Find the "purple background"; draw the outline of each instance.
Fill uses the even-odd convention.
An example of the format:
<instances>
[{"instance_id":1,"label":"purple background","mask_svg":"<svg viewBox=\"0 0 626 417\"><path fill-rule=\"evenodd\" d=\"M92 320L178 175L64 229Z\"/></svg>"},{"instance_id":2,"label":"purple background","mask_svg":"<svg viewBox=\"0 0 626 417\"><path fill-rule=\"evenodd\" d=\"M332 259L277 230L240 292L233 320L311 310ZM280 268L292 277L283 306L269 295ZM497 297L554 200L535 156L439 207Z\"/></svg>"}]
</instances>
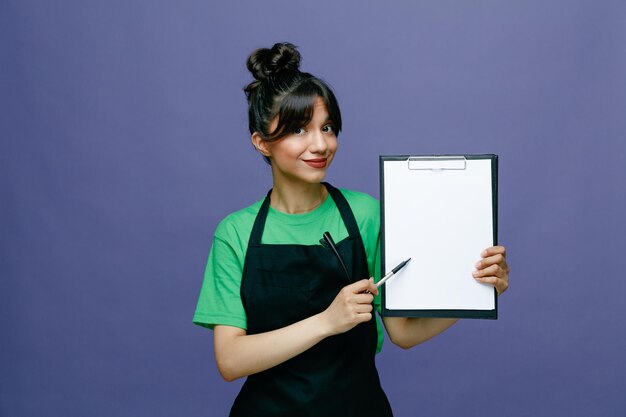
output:
<instances>
[{"instance_id":1,"label":"purple background","mask_svg":"<svg viewBox=\"0 0 626 417\"><path fill-rule=\"evenodd\" d=\"M214 229L221 217L262 197L272 182L269 170L250 145L242 87L250 80L243 62L252 49L287 40L300 46L304 69L329 81L338 94L345 120L338 156L327 179L336 185L378 195L378 155L400 153L496 153L500 155L500 241L508 247L512 289L500 299L499 321L463 321L442 335L407 352L387 344L377 359L382 381L397 416L624 416L626 412L625 256L626 3L614 1L442 1L393 3L370 1L282 1L240 2L126 0L61 2L2 0L0 6L0 416L225 416L241 382L227 383L220 379L213 358L211 333L190 323Z\"/></svg>"}]
</instances>

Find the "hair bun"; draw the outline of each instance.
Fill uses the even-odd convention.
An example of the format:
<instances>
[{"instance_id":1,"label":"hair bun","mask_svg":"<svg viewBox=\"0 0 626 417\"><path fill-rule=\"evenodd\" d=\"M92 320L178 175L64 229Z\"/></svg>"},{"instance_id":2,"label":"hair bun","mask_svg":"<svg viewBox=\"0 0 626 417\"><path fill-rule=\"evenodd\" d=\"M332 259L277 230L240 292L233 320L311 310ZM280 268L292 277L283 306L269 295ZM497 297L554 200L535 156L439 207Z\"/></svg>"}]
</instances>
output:
<instances>
[{"instance_id":1,"label":"hair bun","mask_svg":"<svg viewBox=\"0 0 626 417\"><path fill-rule=\"evenodd\" d=\"M286 72L294 72L299 70L301 56L294 44L286 43L276 43L271 49L265 48L258 49L251 54L247 61L247 67L255 79L261 81L271 76Z\"/></svg>"}]
</instances>

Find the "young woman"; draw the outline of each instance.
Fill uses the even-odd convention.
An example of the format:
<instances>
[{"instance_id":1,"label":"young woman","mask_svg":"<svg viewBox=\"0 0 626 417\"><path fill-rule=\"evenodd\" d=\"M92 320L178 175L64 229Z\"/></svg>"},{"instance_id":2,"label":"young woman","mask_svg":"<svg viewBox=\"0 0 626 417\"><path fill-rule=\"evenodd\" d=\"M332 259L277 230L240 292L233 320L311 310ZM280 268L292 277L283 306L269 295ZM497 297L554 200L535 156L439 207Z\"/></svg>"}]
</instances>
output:
<instances>
[{"instance_id":1,"label":"young woman","mask_svg":"<svg viewBox=\"0 0 626 417\"><path fill-rule=\"evenodd\" d=\"M341 129L340 109L333 92L322 80L299 70L300 55L292 44L282 43L252 53L246 62L255 80L245 88L249 106L249 125L252 143L272 168L273 187L264 199L226 217L217 228L193 322L214 329L215 355L220 373L228 382L246 375L246 381L231 410L231 416L392 416L391 409L379 381L374 358L381 345L383 330L373 311L379 307L378 292L371 277L379 278L379 206L376 200L363 193L336 188L322 182L338 148L337 136ZM442 332L456 322L452 319L402 318L384 317L383 324L392 342L404 348L416 345ZM508 288L508 269L503 246L485 249L473 275L478 282L492 284L500 294ZM347 274L330 248L319 242L326 230L330 232L346 265Z\"/></svg>"}]
</instances>

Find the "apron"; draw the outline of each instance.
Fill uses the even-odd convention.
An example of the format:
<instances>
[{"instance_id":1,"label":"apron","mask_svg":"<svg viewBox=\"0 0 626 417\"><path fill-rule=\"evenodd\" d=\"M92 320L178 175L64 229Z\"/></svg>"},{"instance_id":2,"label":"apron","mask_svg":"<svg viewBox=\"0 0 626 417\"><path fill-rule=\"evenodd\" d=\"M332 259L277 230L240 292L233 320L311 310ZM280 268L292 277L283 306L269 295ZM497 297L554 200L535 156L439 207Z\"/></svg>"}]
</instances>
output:
<instances>
[{"instance_id":1,"label":"apron","mask_svg":"<svg viewBox=\"0 0 626 417\"><path fill-rule=\"evenodd\" d=\"M392 415L389 403L381 387L374 359L377 342L376 319L358 325L346 333L328 337L306 351L287 361L265 371L248 376L231 410L231 417L291 416L295 417L314 416L370 416L383 417ZM340 191L328 184L324 183L339 211L349 236L336 245L350 275L349 280L331 249L321 245L294 245L260 244L269 208L271 189L262 204L252 230L246 254L241 285L241 295L247 318L247 334L257 334L281 328L324 311L342 288L352 282L369 277L366 255L357 223L347 201Z\"/></svg>"}]
</instances>

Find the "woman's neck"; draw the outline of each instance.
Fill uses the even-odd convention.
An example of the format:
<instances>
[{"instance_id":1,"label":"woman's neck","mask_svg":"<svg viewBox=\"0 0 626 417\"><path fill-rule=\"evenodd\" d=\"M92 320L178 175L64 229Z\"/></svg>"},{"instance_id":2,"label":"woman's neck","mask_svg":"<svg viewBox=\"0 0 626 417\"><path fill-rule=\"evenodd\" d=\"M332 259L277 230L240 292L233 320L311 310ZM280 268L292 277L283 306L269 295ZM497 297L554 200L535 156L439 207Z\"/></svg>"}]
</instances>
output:
<instances>
[{"instance_id":1,"label":"woman's neck","mask_svg":"<svg viewBox=\"0 0 626 417\"><path fill-rule=\"evenodd\" d=\"M320 183L308 184L291 184L287 183L277 184L275 182L270 198L270 205L275 209L288 214L300 214L309 212L320 206L328 196L328 192L325 186Z\"/></svg>"}]
</instances>

